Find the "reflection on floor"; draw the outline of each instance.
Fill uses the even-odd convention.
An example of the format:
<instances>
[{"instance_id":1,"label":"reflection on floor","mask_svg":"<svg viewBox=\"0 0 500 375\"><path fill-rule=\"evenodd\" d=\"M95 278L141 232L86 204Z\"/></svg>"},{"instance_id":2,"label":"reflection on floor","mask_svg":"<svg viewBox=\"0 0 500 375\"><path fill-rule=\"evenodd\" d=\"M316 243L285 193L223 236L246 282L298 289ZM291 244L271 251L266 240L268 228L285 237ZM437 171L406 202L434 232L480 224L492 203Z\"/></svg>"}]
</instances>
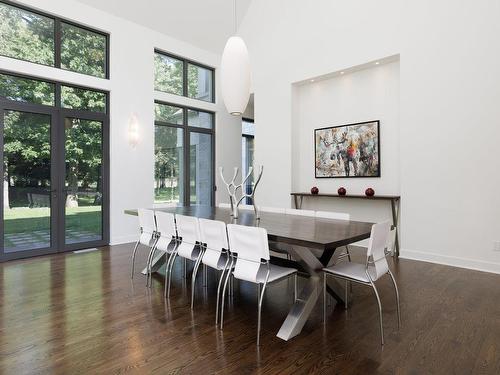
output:
<instances>
[{"instance_id":1,"label":"reflection on floor","mask_svg":"<svg viewBox=\"0 0 500 375\"><path fill-rule=\"evenodd\" d=\"M79 254L62 254L0 264L0 374L59 374L172 373L189 374L234 373L291 374L299 373L350 374L391 373L414 374L500 374L500 303L500 275L496 275L402 259L392 266L401 290L403 327L398 333L393 291L389 279L379 281L378 285L384 309L385 347L380 347L376 301L369 287L353 286L352 309L330 308L326 327L322 323L321 307L319 303L300 335L287 342L277 339L276 334L291 304L293 282L284 281L269 288L264 302L261 347L257 349L255 342L257 315L256 288L249 284L236 282L234 296L229 301L224 332L215 328L215 275L210 273L208 287L204 289L201 276L197 285L197 296L194 312L189 309L189 284L182 277L182 267L175 268L170 302L163 299L163 277L156 275L151 290L145 289L145 277L138 273L146 258L145 248L140 249L137 271L134 280L130 281L129 264L132 243ZM353 254L360 261L360 254Z\"/></svg>"}]
</instances>

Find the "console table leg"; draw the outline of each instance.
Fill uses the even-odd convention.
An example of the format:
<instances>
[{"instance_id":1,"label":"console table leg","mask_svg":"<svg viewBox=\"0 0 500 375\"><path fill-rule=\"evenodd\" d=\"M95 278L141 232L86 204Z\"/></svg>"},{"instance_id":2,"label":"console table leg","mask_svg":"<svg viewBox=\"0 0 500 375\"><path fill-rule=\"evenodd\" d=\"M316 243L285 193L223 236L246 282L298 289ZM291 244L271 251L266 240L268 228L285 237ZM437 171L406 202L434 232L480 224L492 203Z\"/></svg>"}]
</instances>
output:
<instances>
[{"instance_id":1,"label":"console table leg","mask_svg":"<svg viewBox=\"0 0 500 375\"><path fill-rule=\"evenodd\" d=\"M394 254L396 258L399 257L400 249L399 237L398 228L399 204L399 200L397 200L397 208L396 205L396 200L392 199L391 200L391 204L392 214L393 224L395 232L395 254Z\"/></svg>"}]
</instances>

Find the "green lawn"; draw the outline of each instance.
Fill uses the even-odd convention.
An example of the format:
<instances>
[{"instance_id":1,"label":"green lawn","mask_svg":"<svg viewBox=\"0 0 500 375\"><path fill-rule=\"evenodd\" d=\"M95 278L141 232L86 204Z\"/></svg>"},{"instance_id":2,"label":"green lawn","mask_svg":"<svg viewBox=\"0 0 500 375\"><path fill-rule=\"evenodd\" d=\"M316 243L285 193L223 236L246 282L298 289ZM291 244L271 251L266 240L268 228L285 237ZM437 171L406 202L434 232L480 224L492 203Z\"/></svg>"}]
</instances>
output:
<instances>
[{"instance_id":1,"label":"green lawn","mask_svg":"<svg viewBox=\"0 0 500 375\"><path fill-rule=\"evenodd\" d=\"M172 188L168 187L164 187L166 188L155 189L155 203L163 203L178 202L179 200L179 191L177 187ZM173 193L173 200L172 197L172 191Z\"/></svg>"},{"instance_id":2,"label":"green lawn","mask_svg":"<svg viewBox=\"0 0 500 375\"><path fill-rule=\"evenodd\" d=\"M4 234L23 233L28 233L37 230L48 230L50 227L50 212L49 208L17 208L4 210ZM83 231L99 234L101 233L101 225L102 219L100 206L82 206L84 207L66 208L66 228L74 230Z\"/></svg>"}]
</instances>

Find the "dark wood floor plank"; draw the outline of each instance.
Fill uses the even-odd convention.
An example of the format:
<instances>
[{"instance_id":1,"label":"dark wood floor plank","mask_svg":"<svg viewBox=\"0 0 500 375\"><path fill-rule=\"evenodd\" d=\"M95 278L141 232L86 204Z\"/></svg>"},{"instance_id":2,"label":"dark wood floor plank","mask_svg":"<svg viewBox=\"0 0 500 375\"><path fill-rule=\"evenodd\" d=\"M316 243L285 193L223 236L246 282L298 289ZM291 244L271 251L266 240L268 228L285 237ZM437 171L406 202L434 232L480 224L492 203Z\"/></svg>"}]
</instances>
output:
<instances>
[{"instance_id":1,"label":"dark wood floor plank","mask_svg":"<svg viewBox=\"0 0 500 375\"><path fill-rule=\"evenodd\" d=\"M141 249L135 279L130 281L129 273L131 245L119 245L88 253L55 255L0 264L0 373L5 374L209 374L496 374L500 373L500 276L438 265L401 259L392 266L400 287L402 308L403 328L398 332L394 293L389 279L377 282L383 305L386 346L380 347L376 302L371 288L354 285L352 305L349 310L329 306L326 327L322 322L322 311L320 302L300 335L286 343L275 336L292 302L293 282L284 281L270 287L264 300L261 348L256 348L257 302L255 285L236 282L234 295L227 303L224 331L214 328L217 275L210 273L208 288L203 288L201 276L196 284L196 301L194 313L189 309L190 289L189 280L183 280L179 261L174 273L171 300L163 299L163 276L155 275L152 289L145 288L145 278L138 272L145 261L145 249ZM353 255L359 261L363 254Z\"/></svg>"}]
</instances>

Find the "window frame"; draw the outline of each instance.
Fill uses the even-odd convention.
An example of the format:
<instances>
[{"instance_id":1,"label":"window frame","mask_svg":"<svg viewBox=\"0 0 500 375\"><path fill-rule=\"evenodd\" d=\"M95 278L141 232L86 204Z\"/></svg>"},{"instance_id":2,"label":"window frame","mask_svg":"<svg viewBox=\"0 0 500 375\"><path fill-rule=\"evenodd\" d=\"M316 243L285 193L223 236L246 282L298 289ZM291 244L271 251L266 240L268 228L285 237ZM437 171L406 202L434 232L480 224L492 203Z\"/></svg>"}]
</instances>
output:
<instances>
[{"instance_id":1,"label":"window frame","mask_svg":"<svg viewBox=\"0 0 500 375\"><path fill-rule=\"evenodd\" d=\"M183 120L182 124L177 124L159 120L154 119L154 126L164 126L183 130L183 186L183 201L178 203L184 206L191 206L190 167L190 147L191 133L202 133L211 135L211 168L212 166L211 181L212 185L211 192L211 205L215 205L216 179L215 160L216 140L215 136L216 112L189 106L182 105L175 103L158 100L154 100L154 104L173 106L183 110ZM188 125L188 110L191 110L208 113L212 114L212 128L207 128L197 127ZM154 203L157 205L161 205L165 203ZM156 146L156 139L155 141L155 148Z\"/></svg>"},{"instance_id":2,"label":"window frame","mask_svg":"<svg viewBox=\"0 0 500 375\"><path fill-rule=\"evenodd\" d=\"M215 68L199 62L186 58L180 56L154 47L154 54L158 54L174 59L178 60L182 62L182 95L177 94L164 91L154 88L155 91L166 93L173 95L185 97L194 100L196 100L207 103L216 103L215 76ZM212 100L209 101L188 96L188 65L191 65L205 69L210 71L212 75L212 81L211 94ZM193 109L198 110L200 109L194 108L190 108ZM209 110L204 112L210 112Z\"/></svg>"},{"instance_id":3,"label":"window frame","mask_svg":"<svg viewBox=\"0 0 500 375\"><path fill-rule=\"evenodd\" d=\"M8 56L1 54L0 55L1 56L38 65L51 67L100 79L110 79L110 34L72 21L67 19L37 10L23 4L19 4L8 0L0 0L1 3L51 19L54 21L54 65L50 65L34 62L16 57ZM104 65L104 77L100 77L67 69L61 67L61 45L62 43L61 22L105 37L106 43L106 47Z\"/></svg>"}]
</instances>

